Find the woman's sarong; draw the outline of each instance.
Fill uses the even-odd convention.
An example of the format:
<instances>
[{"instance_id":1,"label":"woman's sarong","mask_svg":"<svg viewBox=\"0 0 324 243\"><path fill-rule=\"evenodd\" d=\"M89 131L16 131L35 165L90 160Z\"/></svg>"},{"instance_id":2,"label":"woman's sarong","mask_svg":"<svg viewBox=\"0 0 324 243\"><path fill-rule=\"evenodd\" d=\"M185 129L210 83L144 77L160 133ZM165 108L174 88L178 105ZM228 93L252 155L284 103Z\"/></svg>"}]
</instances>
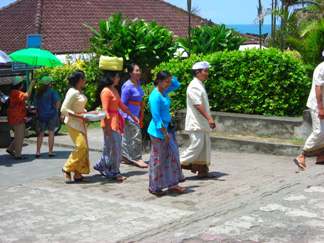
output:
<instances>
[{"instance_id":1,"label":"woman's sarong","mask_svg":"<svg viewBox=\"0 0 324 243\"><path fill-rule=\"evenodd\" d=\"M127 159L131 161L138 161L142 159L142 136L141 129L139 125L132 121L126 120L125 122L125 126L124 133L122 137L122 156Z\"/></svg>"},{"instance_id":2,"label":"woman's sarong","mask_svg":"<svg viewBox=\"0 0 324 243\"><path fill-rule=\"evenodd\" d=\"M104 135L104 144L103 151L102 155L100 159L94 167L94 169L98 171L105 176L109 178L116 178L120 173L121 150L121 137L120 133L114 131L113 130L109 136L105 132Z\"/></svg>"},{"instance_id":3,"label":"woman's sarong","mask_svg":"<svg viewBox=\"0 0 324 243\"><path fill-rule=\"evenodd\" d=\"M170 187L175 186L180 182L184 180L179 158L179 150L173 134L169 134L170 138L170 142L166 143L165 141L151 136L151 150L149 172L149 190L154 193Z\"/></svg>"},{"instance_id":4,"label":"woman's sarong","mask_svg":"<svg viewBox=\"0 0 324 243\"><path fill-rule=\"evenodd\" d=\"M75 149L71 153L63 168L66 172L77 172L81 174L89 174L90 170L89 153L89 152L86 135L79 131L70 127L68 127L68 132L72 140L75 145Z\"/></svg>"}]
</instances>

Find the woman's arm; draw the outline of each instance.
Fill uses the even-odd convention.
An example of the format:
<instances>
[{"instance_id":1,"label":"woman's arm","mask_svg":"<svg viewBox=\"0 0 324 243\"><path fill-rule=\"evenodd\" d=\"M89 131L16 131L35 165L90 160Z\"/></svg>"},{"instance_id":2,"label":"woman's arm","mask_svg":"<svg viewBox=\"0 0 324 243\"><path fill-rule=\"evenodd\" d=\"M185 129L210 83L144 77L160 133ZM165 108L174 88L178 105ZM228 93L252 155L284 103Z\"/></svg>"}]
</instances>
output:
<instances>
[{"instance_id":1,"label":"woman's arm","mask_svg":"<svg viewBox=\"0 0 324 243\"><path fill-rule=\"evenodd\" d=\"M135 116L134 116L126 105L121 101L119 103L119 108L129 116L137 123L139 124L139 119Z\"/></svg>"},{"instance_id":2,"label":"woman's arm","mask_svg":"<svg viewBox=\"0 0 324 243\"><path fill-rule=\"evenodd\" d=\"M170 86L164 91L164 94L168 94L173 91L177 90L181 85L177 78L178 77L173 76L171 82Z\"/></svg>"}]
</instances>

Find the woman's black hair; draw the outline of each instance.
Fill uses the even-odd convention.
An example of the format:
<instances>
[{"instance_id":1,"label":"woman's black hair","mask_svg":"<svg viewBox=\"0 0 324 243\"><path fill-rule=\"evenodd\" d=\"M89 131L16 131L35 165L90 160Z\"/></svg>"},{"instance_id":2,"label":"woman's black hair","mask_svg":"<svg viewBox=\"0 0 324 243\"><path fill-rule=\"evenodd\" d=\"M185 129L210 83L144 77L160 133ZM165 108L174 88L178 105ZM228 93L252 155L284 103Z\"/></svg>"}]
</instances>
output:
<instances>
[{"instance_id":1,"label":"woman's black hair","mask_svg":"<svg viewBox=\"0 0 324 243\"><path fill-rule=\"evenodd\" d=\"M113 85L113 78L117 76L115 75L119 75L121 74L117 71L104 71L103 75L98 84L96 94L96 100L94 105L94 109L95 108L99 106L100 106L101 102L100 95L102 91L105 87L109 87ZM121 86L119 84L118 87L116 87L119 93L120 93L119 87Z\"/></svg>"},{"instance_id":2,"label":"woman's black hair","mask_svg":"<svg viewBox=\"0 0 324 243\"><path fill-rule=\"evenodd\" d=\"M121 84L125 83L126 81L130 79L131 74L134 70L136 66L141 67L136 63L134 62L126 65L127 73L122 73L121 78Z\"/></svg>"},{"instance_id":3,"label":"woman's black hair","mask_svg":"<svg viewBox=\"0 0 324 243\"><path fill-rule=\"evenodd\" d=\"M171 73L170 73L167 71L162 71L158 73L154 82L155 87L156 86L161 82L172 76Z\"/></svg>"},{"instance_id":4,"label":"woman's black hair","mask_svg":"<svg viewBox=\"0 0 324 243\"><path fill-rule=\"evenodd\" d=\"M75 71L72 75L70 75L68 79L69 83L70 86L72 87L76 87L77 83L82 79L85 79L85 73L83 71L79 70Z\"/></svg>"},{"instance_id":5,"label":"woman's black hair","mask_svg":"<svg viewBox=\"0 0 324 243\"><path fill-rule=\"evenodd\" d=\"M130 75L134 70L136 66L141 67L136 63L131 63L126 66L128 74Z\"/></svg>"}]
</instances>

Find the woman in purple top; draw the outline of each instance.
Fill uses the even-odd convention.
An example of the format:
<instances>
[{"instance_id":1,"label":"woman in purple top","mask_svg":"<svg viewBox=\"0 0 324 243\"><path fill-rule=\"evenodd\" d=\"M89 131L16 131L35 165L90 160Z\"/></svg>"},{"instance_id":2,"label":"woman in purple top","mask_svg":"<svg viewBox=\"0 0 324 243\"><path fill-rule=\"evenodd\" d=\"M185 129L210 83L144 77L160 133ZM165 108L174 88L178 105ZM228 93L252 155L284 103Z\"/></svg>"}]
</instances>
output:
<instances>
[{"instance_id":1,"label":"woman in purple top","mask_svg":"<svg viewBox=\"0 0 324 243\"><path fill-rule=\"evenodd\" d=\"M142 135L141 130L143 118L144 108L143 100L144 92L141 86L140 80L141 76L141 71L138 65L133 63L127 67L128 72L130 76L129 80L124 83L121 90L121 99L123 103L127 106L133 115L137 117L140 121L140 126L138 123L134 122L132 118L127 115L128 114L123 113L123 117L125 118L125 126L124 133L122 137L122 153L123 161L130 164L134 164L141 168L148 168L147 164L143 161L142 156Z\"/></svg>"}]
</instances>

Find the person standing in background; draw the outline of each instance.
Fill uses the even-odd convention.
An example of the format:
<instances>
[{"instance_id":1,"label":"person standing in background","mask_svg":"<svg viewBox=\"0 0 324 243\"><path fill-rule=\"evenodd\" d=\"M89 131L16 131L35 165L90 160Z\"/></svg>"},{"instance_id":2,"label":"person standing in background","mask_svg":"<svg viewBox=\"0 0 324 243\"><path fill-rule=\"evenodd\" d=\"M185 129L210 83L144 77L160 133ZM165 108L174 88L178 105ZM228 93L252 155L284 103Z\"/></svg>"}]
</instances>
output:
<instances>
[{"instance_id":1,"label":"person standing in background","mask_svg":"<svg viewBox=\"0 0 324 243\"><path fill-rule=\"evenodd\" d=\"M32 90L35 84L35 80L32 80L28 88L27 93L22 91L25 79L19 76L17 76L13 82L9 97L9 106L7 110L8 120L9 125L13 128L14 132L14 138L9 146L6 151L11 155L17 160L26 159L21 155L25 134L25 117L27 116L26 103L27 99L31 97Z\"/></svg>"},{"instance_id":2,"label":"person standing in background","mask_svg":"<svg viewBox=\"0 0 324 243\"><path fill-rule=\"evenodd\" d=\"M59 122L58 110L60 106L60 99L58 93L53 89L51 85L54 80L49 76L43 76L39 82L40 86L36 93L37 120L37 134L38 132L37 141L37 148L35 157L38 158L40 157L41 146L43 141L44 133L47 129L48 133L48 145L49 149L48 156L52 157L56 155L53 153L55 129L59 124L60 120Z\"/></svg>"},{"instance_id":3,"label":"person standing in background","mask_svg":"<svg viewBox=\"0 0 324 243\"><path fill-rule=\"evenodd\" d=\"M211 115L208 97L204 83L208 78L209 70L210 66L208 62L199 62L194 64L192 69L193 71L194 78L190 83L187 89L186 96L187 94L187 107L185 125L185 130L190 132L190 144L180 156L181 165L183 169L191 170L191 172L196 173L198 172L198 178L209 177L209 166L211 162L211 150L210 133L216 126L214 120Z\"/></svg>"}]
</instances>

